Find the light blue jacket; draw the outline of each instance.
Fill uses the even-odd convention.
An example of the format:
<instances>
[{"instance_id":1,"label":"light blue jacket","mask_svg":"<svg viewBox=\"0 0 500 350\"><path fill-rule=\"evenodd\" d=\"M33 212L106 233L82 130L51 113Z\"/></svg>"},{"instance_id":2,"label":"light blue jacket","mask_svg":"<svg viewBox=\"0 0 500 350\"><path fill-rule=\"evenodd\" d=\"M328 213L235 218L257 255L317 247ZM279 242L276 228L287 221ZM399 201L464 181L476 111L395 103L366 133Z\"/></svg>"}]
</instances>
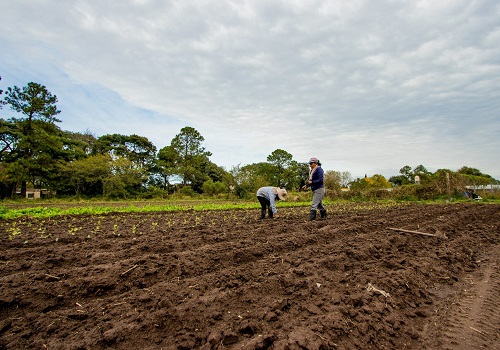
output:
<instances>
[{"instance_id":1,"label":"light blue jacket","mask_svg":"<svg viewBox=\"0 0 500 350\"><path fill-rule=\"evenodd\" d=\"M277 213L276 204L275 205L277 193L276 195L272 190L276 187L270 186L266 186L268 187L262 187L258 189L257 194L256 192L257 197L263 197L269 200L271 209L274 215Z\"/></svg>"}]
</instances>

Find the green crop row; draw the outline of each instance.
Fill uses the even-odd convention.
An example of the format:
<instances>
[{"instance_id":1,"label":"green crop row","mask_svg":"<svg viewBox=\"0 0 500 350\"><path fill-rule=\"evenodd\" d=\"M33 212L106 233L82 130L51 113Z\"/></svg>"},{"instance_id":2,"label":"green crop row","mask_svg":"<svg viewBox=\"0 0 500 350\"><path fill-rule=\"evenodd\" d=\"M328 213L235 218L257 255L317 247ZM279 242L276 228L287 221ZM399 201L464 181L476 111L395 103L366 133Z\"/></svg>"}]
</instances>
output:
<instances>
[{"instance_id":1,"label":"green crop row","mask_svg":"<svg viewBox=\"0 0 500 350\"><path fill-rule=\"evenodd\" d=\"M171 204L143 205L137 206L133 204L126 206L114 206L111 204L108 206L91 206L65 207L63 203L61 206L41 207L32 207L16 209L0 206L0 219L10 220L23 216L38 218L44 218L53 217L61 215L100 215L110 213L128 213L151 212L181 211L192 210L196 211L211 210L222 210L249 209L258 208L260 204L253 202L222 203L209 203L203 202L195 203L191 202L188 204ZM308 203L292 202L283 202L278 205L284 207L292 207L309 205Z\"/></svg>"},{"instance_id":2,"label":"green crop row","mask_svg":"<svg viewBox=\"0 0 500 350\"><path fill-rule=\"evenodd\" d=\"M156 212L189 211L226 210L251 209L256 209L261 207L257 201L234 201L230 202L195 200L171 203L154 203L150 204L137 202L131 203L124 202L88 203L81 203L75 206L73 202L65 202L51 203L50 206L11 207L5 206L0 206L0 219L6 220L19 218L23 216L37 218L48 218L63 215L99 215L111 213L137 213ZM413 203L427 204L450 203L450 199L446 199L435 201L399 201L387 199L377 200L356 200L355 198L350 200L333 200L326 197L324 204L342 210L346 208L353 209L353 205L362 204L363 209L378 208L391 206L404 203L408 204ZM289 201L284 202L280 201L277 205L278 208L305 207L309 206L311 202L297 201L299 202ZM490 201L482 200L481 202L488 202L495 203L495 201ZM455 202L461 202L457 200Z\"/></svg>"}]
</instances>

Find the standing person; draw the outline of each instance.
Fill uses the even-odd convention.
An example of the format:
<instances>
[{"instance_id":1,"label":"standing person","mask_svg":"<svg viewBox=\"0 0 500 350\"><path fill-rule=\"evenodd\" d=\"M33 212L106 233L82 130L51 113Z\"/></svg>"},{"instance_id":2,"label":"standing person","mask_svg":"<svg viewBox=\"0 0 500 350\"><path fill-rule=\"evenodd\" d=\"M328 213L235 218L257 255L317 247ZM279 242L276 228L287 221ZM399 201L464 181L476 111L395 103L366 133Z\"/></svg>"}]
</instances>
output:
<instances>
[{"instance_id":1,"label":"standing person","mask_svg":"<svg viewBox=\"0 0 500 350\"><path fill-rule=\"evenodd\" d=\"M256 194L261 206L261 220L265 218L266 210L268 211L269 218L278 217L277 211L275 203L278 200L285 200L287 193L286 189L277 188L277 187L268 186L259 188Z\"/></svg>"},{"instance_id":2,"label":"standing person","mask_svg":"<svg viewBox=\"0 0 500 350\"><path fill-rule=\"evenodd\" d=\"M304 182L306 183L303 187L303 189L310 185L313 195L312 203L310 209L310 215L309 217L311 221L316 220L317 209L319 209L321 218L326 218L327 213L322 201L325 194L324 179L324 173L320 162L317 158L313 157L309 160L310 171L309 175L309 179Z\"/></svg>"}]
</instances>

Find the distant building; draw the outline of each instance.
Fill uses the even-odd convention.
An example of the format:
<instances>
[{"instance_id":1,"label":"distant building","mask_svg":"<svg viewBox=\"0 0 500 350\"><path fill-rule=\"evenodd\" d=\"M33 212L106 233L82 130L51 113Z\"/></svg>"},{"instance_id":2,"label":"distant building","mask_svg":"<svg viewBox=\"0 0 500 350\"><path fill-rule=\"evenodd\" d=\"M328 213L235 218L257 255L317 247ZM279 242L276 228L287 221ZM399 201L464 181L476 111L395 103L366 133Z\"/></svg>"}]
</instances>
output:
<instances>
[{"instance_id":1,"label":"distant building","mask_svg":"<svg viewBox=\"0 0 500 350\"><path fill-rule=\"evenodd\" d=\"M54 194L50 191L46 189L27 188L26 191L26 198L29 199L41 199L46 198ZM21 191L17 189L16 193L19 197L21 195Z\"/></svg>"},{"instance_id":2,"label":"distant building","mask_svg":"<svg viewBox=\"0 0 500 350\"><path fill-rule=\"evenodd\" d=\"M489 184L491 185L472 185L464 186L469 190L474 190L487 191L491 191L495 192L496 191L500 191L500 185L495 185Z\"/></svg>"}]
</instances>

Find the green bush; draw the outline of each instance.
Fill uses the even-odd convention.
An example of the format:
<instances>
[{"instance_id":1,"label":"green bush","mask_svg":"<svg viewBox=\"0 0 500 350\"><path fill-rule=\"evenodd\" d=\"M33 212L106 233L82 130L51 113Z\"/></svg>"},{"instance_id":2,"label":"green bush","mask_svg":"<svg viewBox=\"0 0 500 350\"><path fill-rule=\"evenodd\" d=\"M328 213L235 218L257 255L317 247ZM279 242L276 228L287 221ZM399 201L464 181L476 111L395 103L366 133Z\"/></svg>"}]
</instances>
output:
<instances>
[{"instance_id":1,"label":"green bush","mask_svg":"<svg viewBox=\"0 0 500 350\"><path fill-rule=\"evenodd\" d=\"M184 186L179 190L180 194L184 196L188 196L190 197L194 196L194 191L191 186Z\"/></svg>"},{"instance_id":2,"label":"green bush","mask_svg":"<svg viewBox=\"0 0 500 350\"><path fill-rule=\"evenodd\" d=\"M204 193L210 196L212 196L227 192L227 186L223 183L218 181L216 182L210 179L210 180L204 182L202 188Z\"/></svg>"},{"instance_id":3,"label":"green bush","mask_svg":"<svg viewBox=\"0 0 500 350\"><path fill-rule=\"evenodd\" d=\"M126 184L125 184L120 177L111 177L103 180L103 185L104 197L108 199L116 199L120 198L124 199L128 197L128 192L126 188Z\"/></svg>"},{"instance_id":4,"label":"green bush","mask_svg":"<svg viewBox=\"0 0 500 350\"><path fill-rule=\"evenodd\" d=\"M165 190L156 186L149 186L146 192L140 194L137 198L144 199L148 199L161 198L163 199L168 198L168 192Z\"/></svg>"}]
</instances>

